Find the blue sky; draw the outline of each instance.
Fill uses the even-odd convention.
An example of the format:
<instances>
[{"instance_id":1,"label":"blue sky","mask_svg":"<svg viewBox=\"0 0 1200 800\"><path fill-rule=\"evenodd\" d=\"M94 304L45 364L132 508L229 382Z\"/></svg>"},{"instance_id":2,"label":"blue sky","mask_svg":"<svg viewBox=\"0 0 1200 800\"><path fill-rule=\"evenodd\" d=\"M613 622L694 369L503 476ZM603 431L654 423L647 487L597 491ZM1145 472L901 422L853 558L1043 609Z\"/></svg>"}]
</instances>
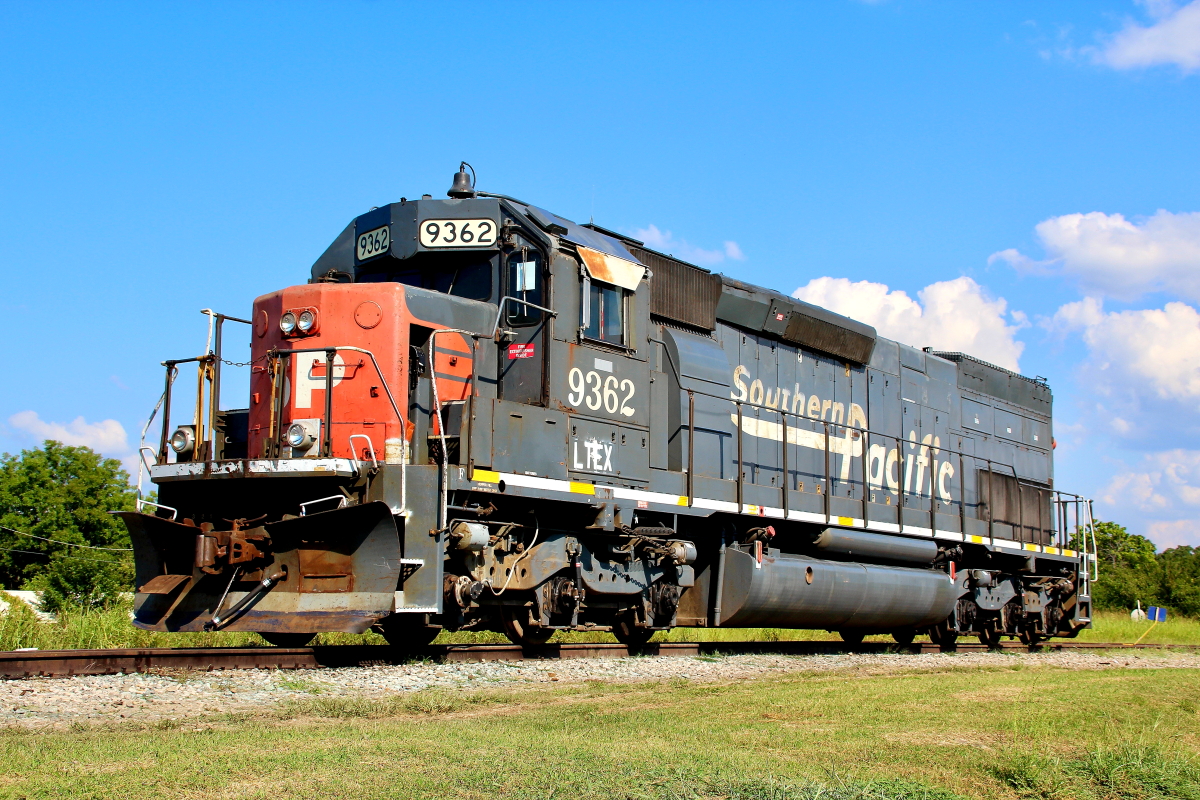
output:
<instances>
[{"instance_id":1,"label":"blue sky","mask_svg":"<svg viewBox=\"0 0 1200 800\"><path fill-rule=\"evenodd\" d=\"M579 221L589 218L736 277L821 301L914 345L966 351L1049 380L1055 392L1058 486L1097 497L1099 513L1169 546L1200 541L1200 2L955 3L846 1L823 3L644 3L0 4L0 341L10 367L0 372L0 450L13 452L51 434L131 461L141 427L161 388L161 359L198 353L205 333L202 306L244 315L254 296L306 279L308 267L351 218L374 205L427 192L441 197L459 160L473 162L482 188L521 197Z\"/></svg>"}]
</instances>

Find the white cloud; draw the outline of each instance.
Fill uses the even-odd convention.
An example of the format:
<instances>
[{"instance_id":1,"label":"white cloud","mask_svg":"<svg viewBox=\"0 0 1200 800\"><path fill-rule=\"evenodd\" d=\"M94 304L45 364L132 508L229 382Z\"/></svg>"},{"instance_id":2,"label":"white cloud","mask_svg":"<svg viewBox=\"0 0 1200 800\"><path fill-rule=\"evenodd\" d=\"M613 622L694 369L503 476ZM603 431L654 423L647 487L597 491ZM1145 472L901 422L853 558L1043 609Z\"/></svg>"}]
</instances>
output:
<instances>
[{"instance_id":1,"label":"white cloud","mask_svg":"<svg viewBox=\"0 0 1200 800\"><path fill-rule=\"evenodd\" d=\"M1200 212L1175 213L1161 210L1140 222L1127 220L1123 215L1098 212L1070 214L1047 219L1034 228L1047 254L1046 260L1036 261L1014 249L1002 250L989 257L989 263L1004 261L1022 271L1044 274L1064 274L1076 279L1090 292L1130 300L1146 292L1167 291L1194 300L1200 300Z\"/></svg>"},{"instance_id":2,"label":"white cloud","mask_svg":"<svg viewBox=\"0 0 1200 800\"><path fill-rule=\"evenodd\" d=\"M1168 521L1153 521L1148 524L1145 535L1162 550L1183 546L1200 547L1200 522L1194 519L1184 519Z\"/></svg>"},{"instance_id":3,"label":"white cloud","mask_svg":"<svg viewBox=\"0 0 1200 800\"><path fill-rule=\"evenodd\" d=\"M1200 0L1195 0L1178 9L1171 3L1154 0L1145 4L1152 16L1159 18L1154 24L1145 27L1129 20L1122 30L1111 36L1095 54L1098 62L1117 69L1131 69L1165 65L1176 65L1185 73L1200 69Z\"/></svg>"},{"instance_id":4,"label":"white cloud","mask_svg":"<svg viewBox=\"0 0 1200 800\"><path fill-rule=\"evenodd\" d=\"M1085 369L1088 379L1106 394L1118 390L1135 395L1148 395L1164 400L1189 402L1200 398L1200 311L1182 302L1167 303L1163 309L1148 309L1104 313L1101 301L1093 297L1061 306L1049 323L1050 328L1062 331L1080 331L1090 351L1089 362Z\"/></svg>"},{"instance_id":5,"label":"white cloud","mask_svg":"<svg viewBox=\"0 0 1200 800\"><path fill-rule=\"evenodd\" d=\"M67 424L43 421L36 411L29 410L12 415L8 421L13 428L39 441L51 439L70 446L86 446L99 452L114 455L128 454L130 450L126 433L123 427L117 420L109 419L89 424L81 415Z\"/></svg>"},{"instance_id":6,"label":"white cloud","mask_svg":"<svg viewBox=\"0 0 1200 800\"><path fill-rule=\"evenodd\" d=\"M721 250L709 250L694 246L682 239L675 239L671 231L662 231L651 223L647 228L635 230L633 236L653 249L672 255L683 260L700 266L709 267L721 263L727 259L739 261L746 259L738 243L731 240L724 242Z\"/></svg>"},{"instance_id":7,"label":"white cloud","mask_svg":"<svg viewBox=\"0 0 1200 800\"><path fill-rule=\"evenodd\" d=\"M918 292L919 303L900 290L890 290L887 285L865 281L853 282L842 278L820 277L793 292L795 297L874 326L883 336L918 347L931 346L938 350L963 352L1017 372L1024 344L1015 340L1015 333L1027 324L1023 314L1013 313L1010 317L1014 324L1006 322L1006 301L1001 298L993 299L972 279L964 276L953 280L933 283Z\"/></svg>"},{"instance_id":8,"label":"white cloud","mask_svg":"<svg viewBox=\"0 0 1200 800\"><path fill-rule=\"evenodd\" d=\"M1200 449L1173 448L1144 454L1133 467L1123 464L1096 496L1098 517L1105 519L1113 519L1143 533L1161 549L1185 545L1200 547Z\"/></svg>"},{"instance_id":9,"label":"white cloud","mask_svg":"<svg viewBox=\"0 0 1200 800\"><path fill-rule=\"evenodd\" d=\"M1173 449L1144 455L1140 466L1117 473L1098 494L1098 501L1116 511L1116 518L1133 516L1135 511L1158 516L1190 514L1192 518L1184 519L1151 521L1147 525L1148 536L1161 547L1178 546L1184 544L1200 545L1200 523L1196 522L1194 509L1200 506L1200 450Z\"/></svg>"}]
</instances>

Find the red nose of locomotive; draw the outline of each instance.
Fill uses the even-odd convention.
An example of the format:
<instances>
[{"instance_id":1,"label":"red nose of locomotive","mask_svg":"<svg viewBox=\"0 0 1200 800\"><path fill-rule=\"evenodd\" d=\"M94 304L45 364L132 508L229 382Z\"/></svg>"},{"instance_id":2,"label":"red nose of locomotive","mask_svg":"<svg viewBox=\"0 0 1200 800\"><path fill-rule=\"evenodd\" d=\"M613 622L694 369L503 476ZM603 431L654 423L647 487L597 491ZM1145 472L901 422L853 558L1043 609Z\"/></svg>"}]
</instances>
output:
<instances>
[{"instance_id":1,"label":"red nose of locomotive","mask_svg":"<svg viewBox=\"0 0 1200 800\"><path fill-rule=\"evenodd\" d=\"M399 462L406 437L404 411L407 406L406 364L411 323L405 304L404 286L396 284L343 284L321 283L290 287L258 298L254 304L248 454L251 458L294 458L315 456Z\"/></svg>"}]
</instances>

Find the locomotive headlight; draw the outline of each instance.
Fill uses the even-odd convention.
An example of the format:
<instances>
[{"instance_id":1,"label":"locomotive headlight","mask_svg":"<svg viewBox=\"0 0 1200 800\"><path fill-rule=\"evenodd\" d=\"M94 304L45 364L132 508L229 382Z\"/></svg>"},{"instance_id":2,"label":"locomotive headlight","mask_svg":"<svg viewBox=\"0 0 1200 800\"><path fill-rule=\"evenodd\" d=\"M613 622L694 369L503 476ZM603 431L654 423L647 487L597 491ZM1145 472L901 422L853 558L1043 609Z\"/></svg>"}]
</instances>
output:
<instances>
[{"instance_id":1,"label":"locomotive headlight","mask_svg":"<svg viewBox=\"0 0 1200 800\"><path fill-rule=\"evenodd\" d=\"M309 333L315 328L316 322L316 314L311 310L305 310L300 313L296 324L301 333Z\"/></svg>"},{"instance_id":2,"label":"locomotive headlight","mask_svg":"<svg viewBox=\"0 0 1200 800\"><path fill-rule=\"evenodd\" d=\"M293 312L289 311L284 313L280 319L279 326L284 335L290 335L295 329L297 325L297 320L295 315Z\"/></svg>"},{"instance_id":3,"label":"locomotive headlight","mask_svg":"<svg viewBox=\"0 0 1200 800\"><path fill-rule=\"evenodd\" d=\"M169 441L170 446L175 452L181 456L188 456L195 450L195 431L194 426L182 426L174 432Z\"/></svg>"},{"instance_id":4,"label":"locomotive headlight","mask_svg":"<svg viewBox=\"0 0 1200 800\"><path fill-rule=\"evenodd\" d=\"M318 440L320 431L320 420L299 420L290 425L285 432L285 442L294 450L307 450Z\"/></svg>"}]
</instances>

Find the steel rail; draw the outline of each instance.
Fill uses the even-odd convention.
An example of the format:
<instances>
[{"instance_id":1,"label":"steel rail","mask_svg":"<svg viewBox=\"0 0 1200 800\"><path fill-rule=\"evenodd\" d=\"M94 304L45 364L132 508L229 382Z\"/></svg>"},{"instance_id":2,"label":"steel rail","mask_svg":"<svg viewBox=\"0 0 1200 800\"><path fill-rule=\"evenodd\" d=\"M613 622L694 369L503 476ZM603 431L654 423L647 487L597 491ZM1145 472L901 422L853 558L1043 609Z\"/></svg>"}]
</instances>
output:
<instances>
[{"instance_id":1,"label":"steel rail","mask_svg":"<svg viewBox=\"0 0 1200 800\"><path fill-rule=\"evenodd\" d=\"M772 642L723 642L650 644L637 649L618 644L555 644L524 648L517 645L431 645L414 649L382 645L351 645L290 648L268 646L240 648L163 648L0 652L0 678L61 677L178 670L311 669L399 664L417 659L444 662L468 662L592 658L619 658L631 655L688 656L744 654L821 655L845 653L881 654L886 653L917 654L941 652L938 646L925 641L906 645L884 642L869 642L854 646L838 641L780 641ZM1171 645L1059 642L1049 641L1031 648L1034 652L1182 649L1200 651L1200 645ZM1017 642L1005 642L999 649L1009 653L1032 652L1030 648ZM987 648L975 642L958 643L956 652L985 652Z\"/></svg>"}]
</instances>

